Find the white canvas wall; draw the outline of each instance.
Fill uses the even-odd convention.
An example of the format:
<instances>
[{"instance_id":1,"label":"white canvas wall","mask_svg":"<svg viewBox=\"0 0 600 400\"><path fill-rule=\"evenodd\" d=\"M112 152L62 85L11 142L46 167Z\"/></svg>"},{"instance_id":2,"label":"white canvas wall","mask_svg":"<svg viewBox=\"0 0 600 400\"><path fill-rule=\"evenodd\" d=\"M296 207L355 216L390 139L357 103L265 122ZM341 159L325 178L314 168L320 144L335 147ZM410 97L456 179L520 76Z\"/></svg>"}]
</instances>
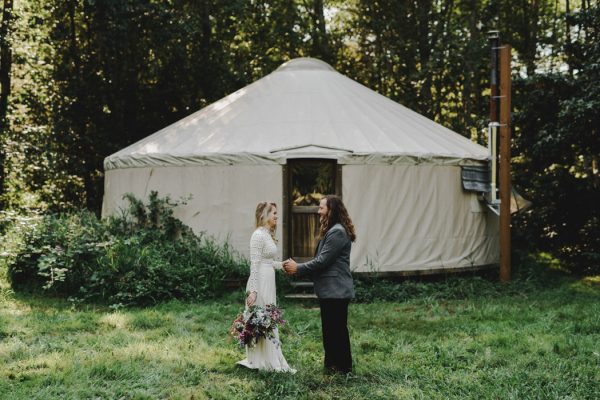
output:
<instances>
[{"instance_id":1,"label":"white canvas wall","mask_svg":"<svg viewBox=\"0 0 600 400\"><path fill-rule=\"evenodd\" d=\"M123 194L129 192L146 201L151 190L157 190L161 197L168 195L174 200L193 194L193 198L187 201L187 205L176 208L175 215L197 232L205 231L221 241L228 240L231 245L243 254L248 255L249 240L254 228L255 208L258 202L267 200L282 204L282 169L280 165L237 165L233 166L221 165L208 166L113 169L106 171L104 197L102 215L107 216L127 204L122 199ZM281 230L277 235L281 240Z\"/></svg>"},{"instance_id":2,"label":"white canvas wall","mask_svg":"<svg viewBox=\"0 0 600 400\"><path fill-rule=\"evenodd\" d=\"M358 238L352 249L352 266L358 271L368 272L375 266L380 271L403 271L466 267L497 263L499 255L497 218L484 209L475 194L464 192L461 187L459 166L411 165L345 165L342 170L343 198L355 225Z\"/></svg>"},{"instance_id":3,"label":"white canvas wall","mask_svg":"<svg viewBox=\"0 0 600 400\"><path fill-rule=\"evenodd\" d=\"M460 167L433 165L343 165L342 170L343 198L356 227L358 239L353 246L351 263L354 270L368 273L374 266L380 271L419 271L446 268L452 269L498 263L499 249L497 217L485 209L474 194L465 192L461 188ZM186 205L176 209L176 216L197 232L204 231L223 241L227 240L242 254L248 256L248 242L254 227L254 208L259 201L271 200L279 204L282 216L282 167L278 165L249 165L233 166L216 165L208 166L117 169L107 171L105 179L105 194L103 206L103 217L124 206L122 194L130 192L145 200L151 190L158 190L161 196L168 195L173 199L193 195ZM281 243L281 219L278 234Z\"/></svg>"}]
</instances>

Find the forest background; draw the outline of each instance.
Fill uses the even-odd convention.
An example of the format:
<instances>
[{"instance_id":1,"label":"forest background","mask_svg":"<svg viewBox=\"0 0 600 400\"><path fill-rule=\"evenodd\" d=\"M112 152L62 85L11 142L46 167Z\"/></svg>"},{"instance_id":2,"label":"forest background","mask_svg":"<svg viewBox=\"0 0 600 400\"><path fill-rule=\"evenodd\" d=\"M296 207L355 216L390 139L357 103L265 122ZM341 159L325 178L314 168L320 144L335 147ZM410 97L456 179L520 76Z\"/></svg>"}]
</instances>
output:
<instances>
[{"instance_id":1,"label":"forest background","mask_svg":"<svg viewBox=\"0 0 600 400\"><path fill-rule=\"evenodd\" d=\"M103 158L264 76L289 59L306 55L324 60L341 73L485 146L488 120L490 54L488 31L499 30L501 42L512 45L513 106L512 121L513 130L512 157L514 187L534 204L531 210L513 219L513 238L516 248L546 252L559 259L564 268L578 274L600 273L600 10L598 1L530 0L457 0L369 1L299 0L281 1L247 0L2 0L0 29L0 209L5 220L11 216L70 211L84 208L99 213L103 191Z\"/></svg>"}]
</instances>

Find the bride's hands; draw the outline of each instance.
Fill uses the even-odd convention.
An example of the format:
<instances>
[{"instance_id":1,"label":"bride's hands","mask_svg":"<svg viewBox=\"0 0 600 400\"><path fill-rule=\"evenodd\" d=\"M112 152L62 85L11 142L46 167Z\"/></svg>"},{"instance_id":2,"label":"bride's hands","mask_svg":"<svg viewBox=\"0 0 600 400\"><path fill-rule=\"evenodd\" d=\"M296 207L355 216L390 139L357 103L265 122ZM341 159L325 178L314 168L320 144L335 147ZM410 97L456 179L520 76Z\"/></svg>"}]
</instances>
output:
<instances>
[{"instance_id":1,"label":"bride's hands","mask_svg":"<svg viewBox=\"0 0 600 400\"><path fill-rule=\"evenodd\" d=\"M248 307L250 307L254 304L256 300L257 294L256 292L251 292L248 296L246 300L246 303Z\"/></svg>"}]
</instances>

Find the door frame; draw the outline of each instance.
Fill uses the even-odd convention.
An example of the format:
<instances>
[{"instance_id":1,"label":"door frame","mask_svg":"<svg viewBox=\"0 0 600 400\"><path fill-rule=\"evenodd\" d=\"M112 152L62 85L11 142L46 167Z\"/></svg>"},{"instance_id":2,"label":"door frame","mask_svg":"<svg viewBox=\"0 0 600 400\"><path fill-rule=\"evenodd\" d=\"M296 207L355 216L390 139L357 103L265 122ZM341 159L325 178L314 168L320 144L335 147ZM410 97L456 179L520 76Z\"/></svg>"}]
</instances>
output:
<instances>
[{"instance_id":1,"label":"door frame","mask_svg":"<svg viewBox=\"0 0 600 400\"><path fill-rule=\"evenodd\" d=\"M342 197L342 165L337 163L337 159L325 158L294 158L285 160L288 161L282 167L282 184L283 188L282 193L282 207L283 211L282 220L282 260L289 258L291 252L291 238L292 232L291 228L292 206L292 198L291 194L292 184L292 171L291 164L304 161L313 162L324 162L334 164L334 181L335 195Z\"/></svg>"}]
</instances>

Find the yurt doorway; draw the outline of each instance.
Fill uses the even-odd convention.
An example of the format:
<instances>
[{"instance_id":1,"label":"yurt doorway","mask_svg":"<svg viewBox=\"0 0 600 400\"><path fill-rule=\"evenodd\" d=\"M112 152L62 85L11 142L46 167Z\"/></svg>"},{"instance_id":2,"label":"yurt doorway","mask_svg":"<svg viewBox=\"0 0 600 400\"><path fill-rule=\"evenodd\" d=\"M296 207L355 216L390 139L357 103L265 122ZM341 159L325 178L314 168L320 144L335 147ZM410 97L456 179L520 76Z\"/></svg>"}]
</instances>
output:
<instances>
[{"instance_id":1,"label":"yurt doorway","mask_svg":"<svg viewBox=\"0 0 600 400\"><path fill-rule=\"evenodd\" d=\"M286 204L284 218L284 257L291 257L300 262L306 261L313 258L318 243L317 239L319 231L319 217L317 213L320 199L326 194L341 194L341 170L335 160L323 159L294 159L287 162L284 187L285 199Z\"/></svg>"}]
</instances>

